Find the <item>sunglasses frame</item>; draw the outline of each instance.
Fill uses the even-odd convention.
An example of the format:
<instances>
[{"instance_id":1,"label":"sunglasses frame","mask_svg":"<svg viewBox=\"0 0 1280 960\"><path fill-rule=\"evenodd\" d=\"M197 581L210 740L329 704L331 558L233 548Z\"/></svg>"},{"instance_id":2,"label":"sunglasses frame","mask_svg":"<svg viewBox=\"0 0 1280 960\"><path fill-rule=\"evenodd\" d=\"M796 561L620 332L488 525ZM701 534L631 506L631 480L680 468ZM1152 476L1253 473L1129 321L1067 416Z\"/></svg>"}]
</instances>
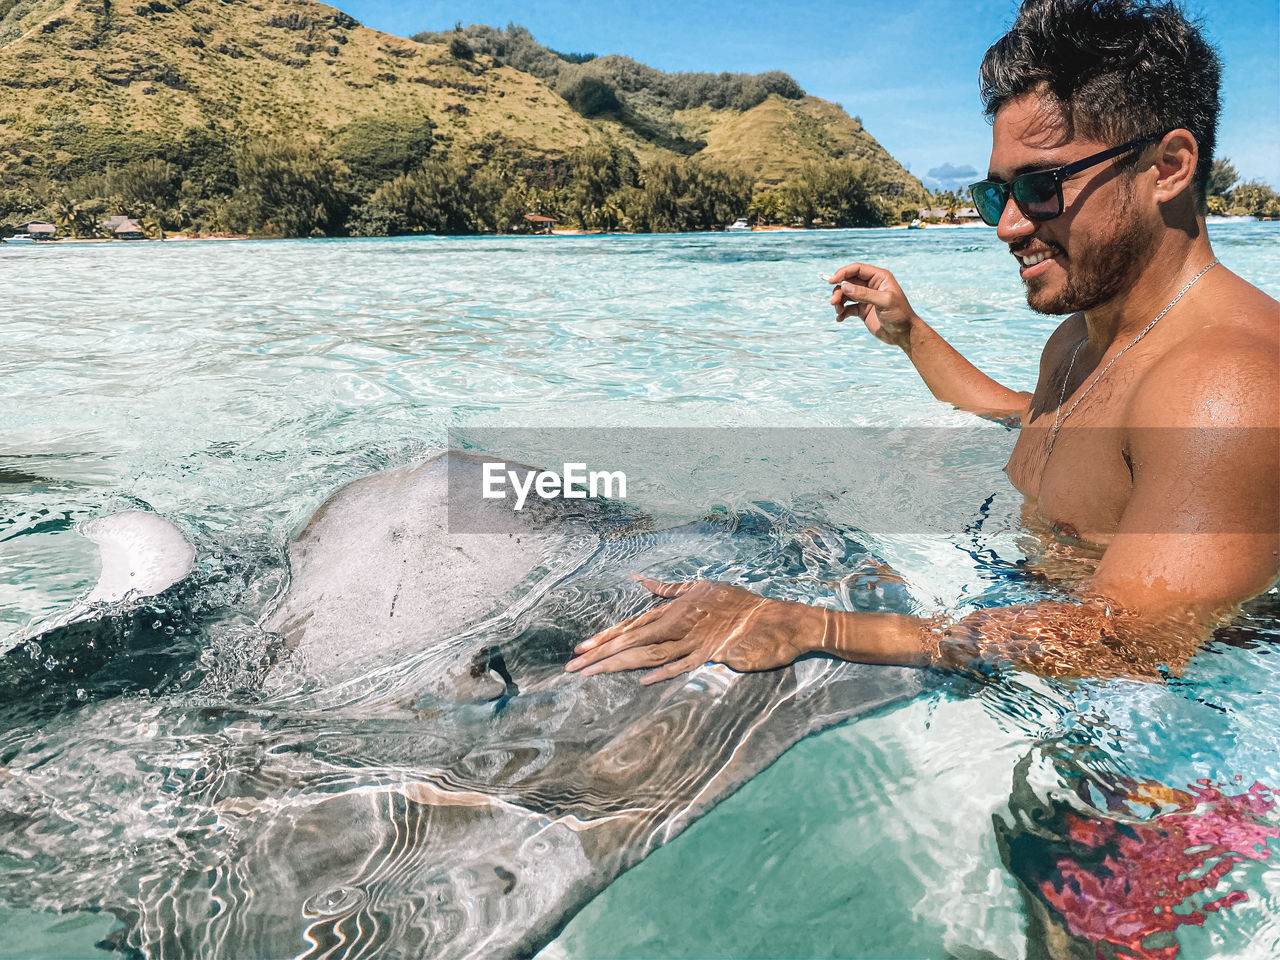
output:
<instances>
[{"instance_id":1,"label":"sunglasses frame","mask_svg":"<svg viewBox=\"0 0 1280 960\"><path fill-rule=\"evenodd\" d=\"M1040 222L1051 220L1062 215L1065 209L1062 187L1064 181L1078 172L1125 154L1160 139L1164 134L1139 137L1119 146L1108 149L1056 168L1032 171L1020 175L1007 182L987 179L970 184L969 190L976 209L985 224L996 227L1011 197L1022 214L1030 220ZM1031 199L1019 199L1019 184L1027 184L1048 177L1056 194L1057 202L1057 211L1049 214L1034 214L1022 205L1033 203ZM1000 196L1000 206L994 220L988 220L978 196L978 191L994 188Z\"/></svg>"}]
</instances>

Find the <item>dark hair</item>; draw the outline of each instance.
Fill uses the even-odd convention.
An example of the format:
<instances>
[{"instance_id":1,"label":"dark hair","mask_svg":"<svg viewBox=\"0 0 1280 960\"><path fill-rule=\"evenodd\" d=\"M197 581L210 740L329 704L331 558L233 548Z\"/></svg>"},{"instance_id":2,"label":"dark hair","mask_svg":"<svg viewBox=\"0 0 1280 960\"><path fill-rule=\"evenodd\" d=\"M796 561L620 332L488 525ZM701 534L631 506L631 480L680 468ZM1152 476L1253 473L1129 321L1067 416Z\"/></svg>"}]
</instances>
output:
<instances>
[{"instance_id":1,"label":"dark hair","mask_svg":"<svg viewBox=\"0 0 1280 960\"><path fill-rule=\"evenodd\" d=\"M1004 104L1026 92L1041 92L1057 103L1074 134L1116 145L1138 137L1184 127L1195 136L1199 152L1194 188L1203 203L1216 139L1221 63L1214 49L1174 3L1134 2L1130 0L1024 0L1012 28L987 51L980 70L981 90L987 116L992 119Z\"/></svg>"}]
</instances>

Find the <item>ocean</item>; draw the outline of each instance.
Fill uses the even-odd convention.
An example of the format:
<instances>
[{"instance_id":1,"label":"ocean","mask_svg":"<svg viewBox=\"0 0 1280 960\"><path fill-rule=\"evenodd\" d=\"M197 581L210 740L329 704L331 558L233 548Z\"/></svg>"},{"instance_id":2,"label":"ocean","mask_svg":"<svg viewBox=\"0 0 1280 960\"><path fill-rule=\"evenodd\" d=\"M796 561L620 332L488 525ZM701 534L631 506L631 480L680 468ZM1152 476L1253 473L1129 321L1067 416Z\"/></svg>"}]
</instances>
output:
<instances>
[{"instance_id":1,"label":"ocean","mask_svg":"<svg viewBox=\"0 0 1280 960\"><path fill-rule=\"evenodd\" d=\"M207 955L211 933L143 939L138 912L220 888L232 866L211 854L226 838L225 789L288 752L323 758L328 793L365 789L370 768L414 766L377 710L295 677L285 688L264 680L279 652L256 624L288 582L287 543L319 505L344 483L507 431L511 449L484 451L516 460L548 456L547 436L648 438L627 504L661 531L725 516L752 537L751 558L655 561L649 572L674 576L728 570L769 594L856 608L868 562L893 568L903 582L875 594L883 608L955 616L979 606L1035 598L1043 588L1006 574L1028 555L1015 494L1001 470L1015 434L936 403L904 357L853 322L834 324L823 275L854 259L891 268L918 312L985 372L1015 389L1032 389L1041 345L1058 321L1027 310L1015 267L992 230L977 228L738 234L0 245L0 288L8 315L0 329L0 666L39 664L44 672L0 708L0 958L97 956L99 942L154 955ZM1280 874L1264 854L1280 849L1280 820L1269 791L1280 784L1280 669L1276 591L1252 604L1230 638L1208 645L1182 679L1165 684L936 677L912 695L802 738L719 804L556 923L540 957L1023 957L1028 910L1006 859L1056 860L1055 838L1029 829L1035 804L1057 794L1128 817L1157 783L1176 814L1184 796L1248 831L1211 838L1198 868L1218 870L1172 912L1200 916L1156 932L1195 957L1273 956L1280 951ZM77 532L84 522L129 508L169 517L197 547L194 593L154 624L159 639L81 682L62 652L24 647L23 635L82 599L99 576L96 548ZM1212 224L1214 249L1231 270L1280 297L1280 224ZM409 950L393 923L382 932L297 944L298 956L390 955ZM220 956L265 956L229 901L210 894ZM454 903L465 930L520 921L488 918L485 886ZM272 782L254 817L273 818L304 788ZM275 897L282 924L298 913L282 877L267 877L256 896ZM150 921L181 927L182 909L166 905ZM754 448L763 435L799 438L793 446ZM408 878L399 887L417 906L425 882ZM424 738L452 730L419 712ZM905 500L937 504L904 519ZM679 429L709 440L661 441Z\"/></svg>"}]
</instances>

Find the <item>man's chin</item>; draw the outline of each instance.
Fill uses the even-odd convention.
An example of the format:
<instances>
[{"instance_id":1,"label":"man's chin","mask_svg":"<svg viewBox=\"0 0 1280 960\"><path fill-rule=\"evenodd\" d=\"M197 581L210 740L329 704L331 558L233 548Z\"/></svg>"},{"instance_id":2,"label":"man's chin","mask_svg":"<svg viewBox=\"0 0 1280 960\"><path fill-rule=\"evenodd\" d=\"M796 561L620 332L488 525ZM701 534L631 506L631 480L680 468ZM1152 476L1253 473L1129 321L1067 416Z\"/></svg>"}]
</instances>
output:
<instances>
[{"instance_id":1,"label":"man's chin","mask_svg":"<svg viewBox=\"0 0 1280 960\"><path fill-rule=\"evenodd\" d=\"M1053 288L1035 281L1028 282L1024 281L1026 285L1026 299L1029 307L1035 312L1047 315L1068 315L1076 312L1081 308L1073 299L1065 296L1066 291L1059 288Z\"/></svg>"}]
</instances>

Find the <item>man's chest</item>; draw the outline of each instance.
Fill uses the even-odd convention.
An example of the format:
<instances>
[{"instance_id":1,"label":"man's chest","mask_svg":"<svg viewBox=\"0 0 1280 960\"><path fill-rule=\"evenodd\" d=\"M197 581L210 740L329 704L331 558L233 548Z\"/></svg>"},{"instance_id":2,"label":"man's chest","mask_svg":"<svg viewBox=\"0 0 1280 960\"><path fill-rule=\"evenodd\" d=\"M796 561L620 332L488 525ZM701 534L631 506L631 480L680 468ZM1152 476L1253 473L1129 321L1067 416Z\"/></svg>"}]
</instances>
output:
<instances>
[{"instance_id":1,"label":"man's chest","mask_svg":"<svg viewBox=\"0 0 1280 960\"><path fill-rule=\"evenodd\" d=\"M1032 503L1037 514L1063 536L1105 543L1115 534L1131 494L1133 478L1125 446L1127 433L1122 428L1080 425L1062 429L1051 443L1051 424L1038 423L1023 428L1005 469L1011 481Z\"/></svg>"}]
</instances>

